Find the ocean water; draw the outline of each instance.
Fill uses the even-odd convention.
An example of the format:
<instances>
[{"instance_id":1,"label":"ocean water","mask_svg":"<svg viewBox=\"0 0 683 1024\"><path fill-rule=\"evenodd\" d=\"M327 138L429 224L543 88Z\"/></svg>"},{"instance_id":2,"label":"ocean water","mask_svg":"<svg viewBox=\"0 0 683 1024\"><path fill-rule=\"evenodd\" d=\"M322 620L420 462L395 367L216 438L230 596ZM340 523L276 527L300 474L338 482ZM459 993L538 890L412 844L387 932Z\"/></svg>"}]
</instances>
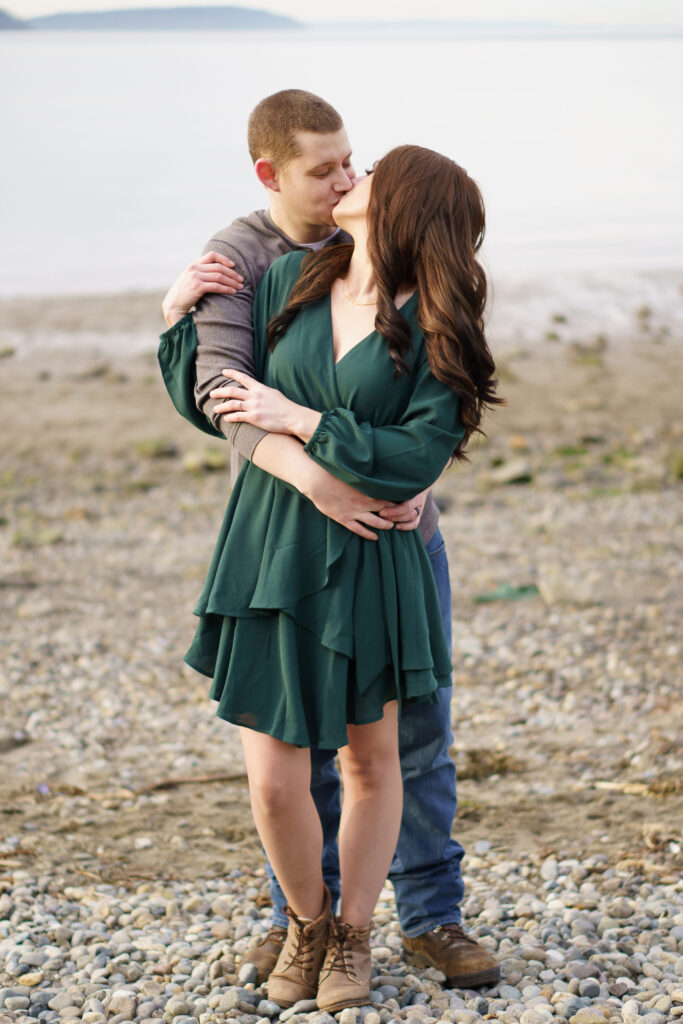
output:
<instances>
[{"instance_id":1,"label":"ocean water","mask_svg":"<svg viewBox=\"0 0 683 1024\"><path fill-rule=\"evenodd\" d=\"M415 38L333 33L27 33L0 34L0 246L0 295L102 292L163 287L201 248L211 234L236 216L265 204L265 195L253 174L245 142L247 116L258 99L282 87L303 87L326 96L343 114L359 169L396 144L412 141L450 154L480 182L487 206L488 226L485 260L493 276L508 278L592 272L604 274L683 267L683 39L458 38L455 34Z\"/></svg>"}]
</instances>

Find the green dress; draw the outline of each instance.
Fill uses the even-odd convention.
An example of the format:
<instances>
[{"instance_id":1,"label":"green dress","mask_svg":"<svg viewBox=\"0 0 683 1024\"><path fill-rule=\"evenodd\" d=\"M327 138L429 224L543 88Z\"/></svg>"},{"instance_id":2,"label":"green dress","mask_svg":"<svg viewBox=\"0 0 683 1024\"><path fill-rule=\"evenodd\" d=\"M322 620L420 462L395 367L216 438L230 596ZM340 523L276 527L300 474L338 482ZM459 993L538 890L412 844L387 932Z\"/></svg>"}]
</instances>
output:
<instances>
[{"instance_id":1,"label":"green dress","mask_svg":"<svg viewBox=\"0 0 683 1024\"><path fill-rule=\"evenodd\" d=\"M335 749L348 743L347 723L362 724L379 720L388 700L436 700L436 688L450 684L450 654L445 645L432 569L420 532L381 531L376 542L365 540L323 515L297 490L247 462L233 487L205 585L194 613L201 619L185 661L214 680L210 691L220 717L297 745ZM319 425L304 449L315 462L370 496L401 502L428 487L438 476L463 434L456 394L432 376L416 318L417 296L411 297L401 310L411 328L410 375L397 376L384 339L373 331L335 364L329 296L302 308L271 354L264 338L269 318L284 307L306 253L294 252L275 261L262 280L254 302L255 366L261 380L299 403L323 412ZM188 353L196 343L192 318L187 316L170 333L173 344Z\"/></svg>"}]
</instances>

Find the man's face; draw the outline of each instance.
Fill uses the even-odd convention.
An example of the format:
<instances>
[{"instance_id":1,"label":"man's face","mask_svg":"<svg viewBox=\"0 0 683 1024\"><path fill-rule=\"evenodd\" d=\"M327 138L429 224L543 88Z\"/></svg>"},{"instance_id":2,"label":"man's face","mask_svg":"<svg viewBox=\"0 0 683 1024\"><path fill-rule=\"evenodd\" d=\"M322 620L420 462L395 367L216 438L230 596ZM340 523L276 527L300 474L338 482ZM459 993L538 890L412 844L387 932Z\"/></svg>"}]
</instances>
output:
<instances>
[{"instance_id":1,"label":"man's face","mask_svg":"<svg viewBox=\"0 0 683 1024\"><path fill-rule=\"evenodd\" d=\"M276 172L278 188L282 202L290 215L304 224L315 226L334 225L332 213L340 198L353 187L354 171L351 160L351 151L345 130L341 128L338 132L322 134L309 132L296 132L296 138L300 148L300 155Z\"/></svg>"}]
</instances>

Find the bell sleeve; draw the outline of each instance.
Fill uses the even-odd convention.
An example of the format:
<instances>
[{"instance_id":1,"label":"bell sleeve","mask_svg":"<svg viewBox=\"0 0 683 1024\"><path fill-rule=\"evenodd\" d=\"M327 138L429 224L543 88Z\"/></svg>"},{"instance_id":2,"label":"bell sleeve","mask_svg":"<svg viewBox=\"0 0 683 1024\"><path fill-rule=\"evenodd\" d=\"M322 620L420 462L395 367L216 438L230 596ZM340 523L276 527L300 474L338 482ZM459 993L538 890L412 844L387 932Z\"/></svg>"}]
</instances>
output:
<instances>
[{"instance_id":1,"label":"bell sleeve","mask_svg":"<svg viewBox=\"0 0 683 1024\"><path fill-rule=\"evenodd\" d=\"M414 371L414 388L409 402L398 424L374 427L370 422L360 422L351 410L341 407L323 412L317 428L304 449L313 460L332 474L370 497L385 498L398 502L406 500L431 486L440 475L465 432L459 414L459 399L453 390L434 377L426 357Z\"/></svg>"}]
</instances>

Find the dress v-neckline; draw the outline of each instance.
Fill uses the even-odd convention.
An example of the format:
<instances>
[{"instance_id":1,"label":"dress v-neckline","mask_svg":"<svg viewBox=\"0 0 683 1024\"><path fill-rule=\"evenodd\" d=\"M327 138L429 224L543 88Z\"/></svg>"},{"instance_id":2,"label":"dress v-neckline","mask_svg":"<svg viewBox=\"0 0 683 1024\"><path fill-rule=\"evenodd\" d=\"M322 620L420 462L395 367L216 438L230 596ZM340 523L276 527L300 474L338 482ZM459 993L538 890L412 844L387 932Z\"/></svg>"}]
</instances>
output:
<instances>
[{"instance_id":1,"label":"dress v-neckline","mask_svg":"<svg viewBox=\"0 0 683 1024\"><path fill-rule=\"evenodd\" d=\"M331 305L331 291L327 297L327 308L330 333L330 349L333 367L335 371L348 356L360 346L378 334L378 330L374 329L368 334L363 337L353 344L339 359L335 359L334 346ZM417 289L397 308L400 311L405 309L417 296Z\"/></svg>"}]
</instances>

